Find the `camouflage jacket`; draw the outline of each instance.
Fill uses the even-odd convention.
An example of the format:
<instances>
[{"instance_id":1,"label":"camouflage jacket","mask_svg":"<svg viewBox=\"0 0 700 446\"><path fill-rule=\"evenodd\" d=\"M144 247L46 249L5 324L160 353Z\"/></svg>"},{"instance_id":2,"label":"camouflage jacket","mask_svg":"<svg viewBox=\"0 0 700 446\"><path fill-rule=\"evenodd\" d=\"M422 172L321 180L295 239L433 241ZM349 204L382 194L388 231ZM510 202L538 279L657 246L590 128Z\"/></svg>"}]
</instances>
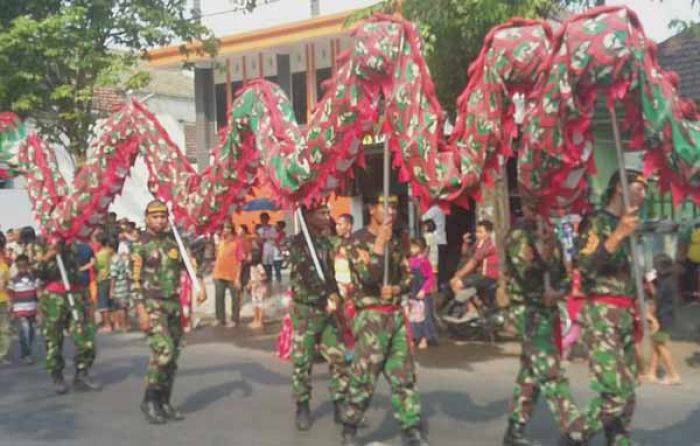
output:
<instances>
[{"instance_id":1,"label":"camouflage jacket","mask_svg":"<svg viewBox=\"0 0 700 446\"><path fill-rule=\"evenodd\" d=\"M350 268L352 285L350 293L347 297L353 300L358 310L369 306L380 305L400 305L401 295L409 293L412 278L408 262L408 253L399 240L393 237L390 243L389 285L401 287L400 294L387 301L381 299L380 291L382 286L384 271L384 255L378 255L374 253L373 248L376 238L366 227L354 233L346 243L343 248L346 252Z\"/></svg>"},{"instance_id":2,"label":"camouflage jacket","mask_svg":"<svg viewBox=\"0 0 700 446\"><path fill-rule=\"evenodd\" d=\"M134 289L141 291L143 297L153 299L179 299L181 273L185 267L174 237L170 233L154 234L146 231L132 248L133 264L133 276Z\"/></svg>"},{"instance_id":3,"label":"camouflage jacket","mask_svg":"<svg viewBox=\"0 0 700 446\"><path fill-rule=\"evenodd\" d=\"M330 237L311 235L323 272L325 283L319 278L314 264L308 249L304 236L300 233L292 241L289 252L291 285L294 302L310 305L318 305L325 306L328 295L337 291L333 259L335 248L334 242Z\"/></svg>"},{"instance_id":4,"label":"camouflage jacket","mask_svg":"<svg viewBox=\"0 0 700 446\"><path fill-rule=\"evenodd\" d=\"M62 279L56 258L52 258L45 262L41 262L37 260L36 265L37 277L46 285L53 283L62 283ZM76 253L76 244L71 244L67 246L63 246L60 253L65 267L69 282L73 285L77 283L78 271L78 265ZM48 245L43 244L41 245L35 245L36 249L36 259L43 257L48 250Z\"/></svg>"},{"instance_id":5,"label":"camouflage jacket","mask_svg":"<svg viewBox=\"0 0 700 446\"><path fill-rule=\"evenodd\" d=\"M562 290L568 286L561 248L557 246L548 261L541 257L537 248L537 233L536 222L524 220L513 226L506 239L506 269L508 276L508 294L512 303L536 306L541 306L544 292L545 272L549 273L551 287L556 290Z\"/></svg>"},{"instance_id":6,"label":"camouflage jacket","mask_svg":"<svg viewBox=\"0 0 700 446\"><path fill-rule=\"evenodd\" d=\"M634 297L636 295L632 271L631 242L629 238L625 239L614 253L609 253L603 245L610 235L616 228L619 222L618 217L604 210L599 210L585 217L580 226L580 234L578 246L577 264L581 271L583 292L587 294L626 296Z\"/></svg>"}]
</instances>

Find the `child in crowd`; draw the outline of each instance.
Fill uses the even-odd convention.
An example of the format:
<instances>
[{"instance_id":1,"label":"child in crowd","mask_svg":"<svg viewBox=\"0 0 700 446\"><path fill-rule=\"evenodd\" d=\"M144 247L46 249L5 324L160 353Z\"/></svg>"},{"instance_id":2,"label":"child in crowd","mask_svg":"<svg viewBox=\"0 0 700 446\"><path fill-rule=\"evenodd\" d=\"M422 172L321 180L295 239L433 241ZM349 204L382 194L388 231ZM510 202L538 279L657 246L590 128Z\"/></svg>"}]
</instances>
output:
<instances>
[{"instance_id":1,"label":"child in crowd","mask_svg":"<svg viewBox=\"0 0 700 446\"><path fill-rule=\"evenodd\" d=\"M674 321L674 300L679 293L672 259L667 255L662 253L656 256L653 261L655 269L649 272L646 278L651 297L647 311L647 317L653 348L648 368L641 378L645 379L650 382L666 385L680 385L682 382L667 344L671 340L669 330ZM657 375L659 361L666 372L663 380L659 381Z\"/></svg>"},{"instance_id":2,"label":"child in crowd","mask_svg":"<svg viewBox=\"0 0 700 446\"><path fill-rule=\"evenodd\" d=\"M411 242L409 263L412 275L411 293L409 303L409 317L414 338L418 343L418 349L424 349L428 347L428 341L433 342L437 340L437 333L433 316L433 299L431 294L434 290L435 284L435 275L431 264L426 255L427 247L424 238L414 238Z\"/></svg>"},{"instance_id":3,"label":"child in crowd","mask_svg":"<svg viewBox=\"0 0 700 446\"><path fill-rule=\"evenodd\" d=\"M129 306L130 286L131 272L129 260L130 253L128 242L124 240L119 243L117 254L112 257L110 268L110 293L112 305L112 320L115 330L126 331L127 327L127 310Z\"/></svg>"},{"instance_id":4,"label":"child in crowd","mask_svg":"<svg viewBox=\"0 0 700 446\"><path fill-rule=\"evenodd\" d=\"M438 273L439 256L439 249L436 237L436 225L432 219L429 219L422 222L422 228L423 236L425 239L427 247L427 252L428 258L433 268L433 272Z\"/></svg>"},{"instance_id":5,"label":"child in crowd","mask_svg":"<svg viewBox=\"0 0 700 446\"><path fill-rule=\"evenodd\" d=\"M16 275L12 278L8 286L9 297L11 301L12 315L18 329L19 333L21 353L21 360L24 364L31 365L34 361L32 354L35 335L35 329L38 303L37 294L37 279L32 271L28 256L22 254L17 257L15 263L17 271Z\"/></svg>"},{"instance_id":6,"label":"child in crowd","mask_svg":"<svg viewBox=\"0 0 700 446\"><path fill-rule=\"evenodd\" d=\"M5 257L6 240L4 234L0 231L0 365L9 365L11 361L6 357L9 350L11 340L10 323L9 298L7 291L7 287L10 280L10 261Z\"/></svg>"},{"instance_id":7,"label":"child in crowd","mask_svg":"<svg viewBox=\"0 0 700 446\"><path fill-rule=\"evenodd\" d=\"M95 253L95 264L98 293L98 310L101 316L101 325L100 332L109 332L114 329L111 317L111 304L110 300L111 278L111 271L110 273L111 262L114 252L112 248L109 244L109 240L106 235L102 234L98 237L97 249Z\"/></svg>"},{"instance_id":8,"label":"child in crowd","mask_svg":"<svg viewBox=\"0 0 700 446\"><path fill-rule=\"evenodd\" d=\"M268 276L262 261L262 257L259 252L255 252L253 256L250 272L250 279L248 285L248 289L251 295L254 312L254 316L253 320L249 325L250 328L257 329L263 328L264 312L264 301L267 296L269 291L268 286Z\"/></svg>"}]
</instances>

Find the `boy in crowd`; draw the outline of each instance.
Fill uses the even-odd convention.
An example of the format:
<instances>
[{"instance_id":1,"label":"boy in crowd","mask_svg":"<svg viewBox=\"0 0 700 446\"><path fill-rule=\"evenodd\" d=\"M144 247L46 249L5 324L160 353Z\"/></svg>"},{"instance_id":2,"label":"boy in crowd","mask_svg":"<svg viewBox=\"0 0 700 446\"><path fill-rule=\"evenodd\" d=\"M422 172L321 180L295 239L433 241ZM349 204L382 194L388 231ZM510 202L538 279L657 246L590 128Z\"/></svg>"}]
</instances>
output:
<instances>
[{"instance_id":1,"label":"boy in crowd","mask_svg":"<svg viewBox=\"0 0 700 446\"><path fill-rule=\"evenodd\" d=\"M111 300L110 296L111 284L111 263L114 251L110 245L110 240L105 233L98 238L98 248L95 254L95 264L98 293L98 309L101 318L100 325L101 323L100 331L109 332L113 330L113 323L111 315Z\"/></svg>"},{"instance_id":2,"label":"boy in crowd","mask_svg":"<svg viewBox=\"0 0 700 446\"><path fill-rule=\"evenodd\" d=\"M19 332L21 355L21 361L25 364L30 365L34 363L32 352L34 341L38 301L37 296L37 280L31 269L29 258L25 255L19 255L15 262L17 270L17 274L10 280L8 287L8 292L11 303L11 311Z\"/></svg>"}]
</instances>

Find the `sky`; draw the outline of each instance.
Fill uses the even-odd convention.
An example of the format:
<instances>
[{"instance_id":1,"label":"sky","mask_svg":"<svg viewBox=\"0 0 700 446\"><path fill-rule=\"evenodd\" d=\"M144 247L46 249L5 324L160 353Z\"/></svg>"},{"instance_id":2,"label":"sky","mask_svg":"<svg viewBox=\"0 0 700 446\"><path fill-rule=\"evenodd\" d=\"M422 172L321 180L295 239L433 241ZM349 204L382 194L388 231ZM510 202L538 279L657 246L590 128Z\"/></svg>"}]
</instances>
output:
<instances>
[{"instance_id":1,"label":"sky","mask_svg":"<svg viewBox=\"0 0 700 446\"><path fill-rule=\"evenodd\" d=\"M673 31L668 29L669 22L674 19L681 19L696 22L700 22L700 0L696 0L694 7L691 0L607 0L606 5L624 5L629 7L637 13L644 27L646 35L657 42L662 42L673 35Z\"/></svg>"},{"instance_id":2,"label":"sky","mask_svg":"<svg viewBox=\"0 0 700 446\"><path fill-rule=\"evenodd\" d=\"M232 12L231 0L202 0L202 7L203 17L206 24L219 36L274 26L283 23L308 19L310 15L310 0L275 0L259 6L253 14L244 15L239 12ZM672 31L667 27L670 21L677 18L700 22L700 0L695 0L696 5L692 5L692 0L606 0L607 5L625 5L637 12L649 37L658 42L665 40L672 35ZM331 14L350 9L364 7L375 3L379 0L320 0L320 11L321 15ZM246 19L241 21L241 16Z\"/></svg>"}]
</instances>

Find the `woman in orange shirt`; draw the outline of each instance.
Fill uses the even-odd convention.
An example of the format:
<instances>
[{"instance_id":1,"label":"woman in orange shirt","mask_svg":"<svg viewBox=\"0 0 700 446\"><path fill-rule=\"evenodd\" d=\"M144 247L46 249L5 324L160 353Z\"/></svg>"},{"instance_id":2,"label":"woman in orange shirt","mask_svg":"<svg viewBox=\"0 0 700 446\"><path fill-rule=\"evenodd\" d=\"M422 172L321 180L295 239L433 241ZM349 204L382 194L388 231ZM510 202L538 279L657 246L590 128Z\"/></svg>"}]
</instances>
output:
<instances>
[{"instance_id":1,"label":"woman in orange shirt","mask_svg":"<svg viewBox=\"0 0 700 446\"><path fill-rule=\"evenodd\" d=\"M217 252L213 275L215 287L215 299L216 317L219 323L228 327L234 327L239 323L240 305L240 272L242 260L241 253L242 244L239 238L234 235L233 226L230 222L226 222L223 227L217 247ZM225 303L226 289L230 293L232 301L232 311L231 320L227 325L225 311Z\"/></svg>"}]
</instances>

